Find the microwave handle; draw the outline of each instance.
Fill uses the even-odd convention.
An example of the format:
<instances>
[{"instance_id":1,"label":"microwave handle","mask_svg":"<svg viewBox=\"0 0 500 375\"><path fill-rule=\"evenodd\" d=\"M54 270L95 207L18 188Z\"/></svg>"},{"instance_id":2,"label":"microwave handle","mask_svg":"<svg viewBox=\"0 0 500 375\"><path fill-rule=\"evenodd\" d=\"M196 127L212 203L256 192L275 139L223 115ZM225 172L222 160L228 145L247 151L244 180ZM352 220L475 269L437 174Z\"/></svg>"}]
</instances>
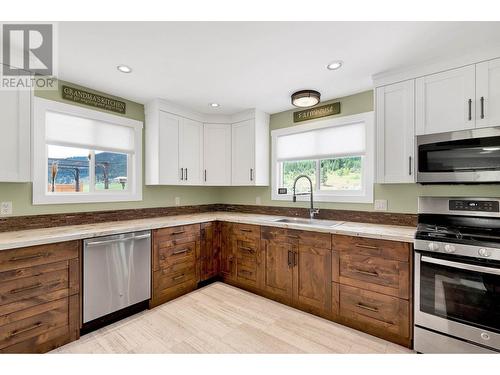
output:
<instances>
[{"instance_id":1,"label":"microwave handle","mask_svg":"<svg viewBox=\"0 0 500 375\"><path fill-rule=\"evenodd\" d=\"M466 270L479 272L491 274L496 275L500 275L500 269L486 267L458 262L450 261L442 259L425 256L421 256L421 262L436 264Z\"/></svg>"}]
</instances>

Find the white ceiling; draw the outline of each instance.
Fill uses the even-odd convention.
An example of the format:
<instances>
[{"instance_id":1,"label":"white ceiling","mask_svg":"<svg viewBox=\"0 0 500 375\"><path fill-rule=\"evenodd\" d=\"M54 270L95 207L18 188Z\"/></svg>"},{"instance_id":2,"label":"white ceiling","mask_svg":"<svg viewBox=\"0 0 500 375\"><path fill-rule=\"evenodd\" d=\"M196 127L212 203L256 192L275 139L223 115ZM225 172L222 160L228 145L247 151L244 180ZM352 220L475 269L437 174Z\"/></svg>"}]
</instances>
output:
<instances>
[{"instance_id":1,"label":"white ceiling","mask_svg":"<svg viewBox=\"0 0 500 375\"><path fill-rule=\"evenodd\" d=\"M453 57L483 48L500 45L500 22L211 22L60 22L59 27L59 78L142 103L155 98L163 98L199 112L231 114L249 108L258 108L271 113L291 109L290 94L299 89L311 88L321 92L323 101L372 88L372 74L434 60ZM337 71L328 71L324 66L336 58L344 61L344 67ZM116 70L118 63L133 67L133 74L123 74ZM221 107L217 109L208 108L210 102L220 103Z\"/></svg>"}]
</instances>

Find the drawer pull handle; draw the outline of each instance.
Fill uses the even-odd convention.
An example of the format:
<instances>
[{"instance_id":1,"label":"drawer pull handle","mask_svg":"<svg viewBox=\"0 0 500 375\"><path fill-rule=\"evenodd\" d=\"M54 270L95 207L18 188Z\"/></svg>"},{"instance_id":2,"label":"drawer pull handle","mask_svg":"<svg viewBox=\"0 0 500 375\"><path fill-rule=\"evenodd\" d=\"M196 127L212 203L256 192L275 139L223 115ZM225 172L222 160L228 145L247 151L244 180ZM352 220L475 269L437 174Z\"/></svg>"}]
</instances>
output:
<instances>
[{"instance_id":1,"label":"drawer pull handle","mask_svg":"<svg viewBox=\"0 0 500 375\"><path fill-rule=\"evenodd\" d=\"M375 312L379 312L379 309L375 307L368 306L364 304L360 303L358 303L355 305L359 308L370 311Z\"/></svg>"},{"instance_id":2,"label":"drawer pull handle","mask_svg":"<svg viewBox=\"0 0 500 375\"><path fill-rule=\"evenodd\" d=\"M37 289L41 287L42 287L43 284L39 282L38 283L28 286L14 289L10 291L11 294L15 294L30 290Z\"/></svg>"},{"instance_id":3,"label":"drawer pull handle","mask_svg":"<svg viewBox=\"0 0 500 375\"><path fill-rule=\"evenodd\" d=\"M240 231L245 232L252 232L252 230L250 229L240 228Z\"/></svg>"},{"instance_id":4,"label":"drawer pull handle","mask_svg":"<svg viewBox=\"0 0 500 375\"><path fill-rule=\"evenodd\" d=\"M252 253L256 252L255 251L254 249L247 247L239 247L239 249Z\"/></svg>"},{"instance_id":5,"label":"drawer pull handle","mask_svg":"<svg viewBox=\"0 0 500 375\"><path fill-rule=\"evenodd\" d=\"M14 337L18 335L23 333L28 332L37 328L41 327L43 324L42 322L38 322L33 325L33 326L18 330L15 330L11 332L9 336L12 337Z\"/></svg>"},{"instance_id":6,"label":"drawer pull handle","mask_svg":"<svg viewBox=\"0 0 500 375\"><path fill-rule=\"evenodd\" d=\"M353 269L354 272L365 275L369 276L378 277L380 277L379 276L378 272L374 271L368 271L357 269Z\"/></svg>"},{"instance_id":7,"label":"drawer pull handle","mask_svg":"<svg viewBox=\"0 0 500 375\"><path fill-rule=\"evenodd\" d=\"M241 269L240 268L239 273L250 275L254 274L253 273L253 272L247 270Z\"/></svg>"},{"instance_id":8,"label":"drawer pull handle","mask_svg":"<svg viewBox=\"0 0 500 375\"><path fill-rule=\"evenodd\" d=\"M357 243L356 242L355 246L361 248L377 250L380 249L376 246L366 245Z\"/></svg>"},{"instance_id":9,"label":"drawer pull handle","mask_svg":"<svg viewBox=\"0 0 500 375\"><path fill-rule=\"evenodd\" d=\"M175 277L173 277L173 280L176 281L181 279L184 278L185 275L183 274L181 275L179 275Z\"/></svg>"},{"instance_id":10,"label":"drawer pull handle","mask_svg":"<svg viewBox=\"0 0 500 375\"><path fill-rule=\"evenodd\" d=\"M20 261L39 258L46 256L46 253L36 253L38 254L34 254L23 256L13 257L8 261Z\"/></svg>"},{"instance_id":11,"label":"drawer pull handle","mask_svg":"<svg viewBox=\"0 0 500 375\"><path fill-rule=\"evenodd\" d=\"M183 253L187 253L189 249L185 248L179 250L175 250L173 253L173 255L178 255Z\"/></svg>"},{"instance_id":12,"label":"drawer pull handle","mask_svg":"<svg viewBox=\"0 0 500 375\"><path fill-rule=\"evenodd\" d=\"M177 235L185 233L185 230L180 231L172 232L172 235Z\"/></svg>"},{"instance_id":13,"label":"drawer pull handle","mask_svg":"<svg viewBox=\"0 0 500 375\"><path fill-rule=\"evenodd\" d=\"M300 237L296 235L287 235L288 238L294 239L298 239Z\"/></svg>"}]
</instances>

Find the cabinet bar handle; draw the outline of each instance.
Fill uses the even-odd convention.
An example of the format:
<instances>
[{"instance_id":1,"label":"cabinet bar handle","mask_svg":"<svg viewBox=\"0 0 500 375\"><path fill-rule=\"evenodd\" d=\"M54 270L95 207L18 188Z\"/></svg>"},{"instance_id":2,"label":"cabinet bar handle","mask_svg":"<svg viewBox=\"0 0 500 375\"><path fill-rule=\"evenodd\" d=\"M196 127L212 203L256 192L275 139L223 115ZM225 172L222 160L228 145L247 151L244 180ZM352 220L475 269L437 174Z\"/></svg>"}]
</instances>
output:
<instances>
[{"instance_id":1,"label":"cabinet bar handle","mask_svg":"<svg viewBox=\"0 0 500 375\"><path fill-rule=\"evenodd\" d=\"M293 258L292 260L293 254L291 251L288 251L288 267L291 268L293 264Z\"/></svg>"},{"instance_id":2,"label":"cabinet bar handle","mask_svg":"<svg viewBox=\"0 0 500 375\"><path fill-rule=\"evenodd\" d=\"M484 97L481 97L480 100L481 113L480 116L481 119L484 119Z\"/></svg>"},{"instance_id":3,"label":"cabinet bar handle","mask_svg":"<svg viewBox=\"0 0 500 375\"><path fill-rule=\"evenodd\" d=\"M356 243L355 246L356 247L368 249L378 250L379 248L377 246L373 246L367 245Z\"/></svg>"},{"instance_id":4,"label":"cabinet bar handle","mask_svg":"<svg viewBox=\"0 0 500 375\"><path fill-rule=\"evenodd\" d=\"M204 173L204 180L206 183L207 179L207 171L205 168Z\"/></svg>"},{"instance_id":5,"label":"cabinet bar handle","mask_svg":"<svg viewBox=\"0 0 500 375\"><path fill-rule=\"evenodd\" d=\"M188 178L188 170L189 169L185 168L185 179L187 182Z\"/></svg>"},{"instance_id":6,"label":"cabinet bar handle","mask_svg":"<svg viewBox=\"0 0 500 375\"><path fill-rule=\"evenodd\" d=\"M183 173L184 169L182 167L180 170L180 180L182 181L184 178L184 171Z\"/></svg>"},{"instance_id":7,"label":"cabinet bar handle","mask_svg":"<svg viewBox=\"0 0 500 375\"><path fill-rule=\"evenodd\" d=\"M250 181L253 181L253 170L251 167L250 172Z\"/></svg>"},{"instance_id":8,"label":"cabinet bar handle","mask_svg":"<svg viewBox=\"0 0 500 375\"><path fill-rule=\"evenodd\" d=\"M353 269L354 272L365 275L369 276L378 277L379 277L379 274L375 271L368 271L357 269Z\"/></svg>"},{"instance_id":9,"label":"cabinet bar handle","mask_svg":"<svg viewBox=\"0 0 500 375\"><path fill-rule=\"evenodd\" d=\"M44 257L47 254L45 253L36 253L38 254L34 254L23 256L13 257L8 260L10 261L20 261L32 259Z\"/></svg>"},{"instance_id":10,"label":"cabinet bar handle","mask_svg":"<svg viewBox=\"0 0 500 375\"><path fill-rule=\"evenodd\" d=\"M241 228L240 231L245 232L252 232L250 231L252 230L248 229Z\"/></svg>"},{"instance_id":11,"label":"cabinet bar handle","mask_svg":"<svg viewBox=\"0 0 500 375\"><path fill-rule=\"evenodd\" d=\"M20 334L33 330L42 326L43 324L42 322L38 322L34 324L35 325L23 329L17 330L12 331L9 335L10 337L14 337Z\"/></svg>"},{"instance_id":12,"label":"cabinet bar handle","mask_svg":"<svg viewBox=\"0 0 500 375\"><path fill-rule=\"evenodd\" d=\"M293 252L294 255L293 260L294 263L292 264L295 266L297 266L298 262L298 252Z\"/></svg>"},{"instance_id":13,"label":"cabinet bar handle","mask_svg":"<svg viewBox=\"0 0 500 375\"><path fill-rule=\"evenodd\" d=\"M368 306L362 303L358 303L355 305L359 308L374 312L378 312L379 310L378 308L374 307Z\"/></svg>"},{"instance_id":14,"label":"cabinet bar handle","mask_svg":"<svg viewBox=\"0 0 500 375\"><path fill-rule=\"evenodd\" d=\"M411 177L412 173L412 158L413 157L409 156L409 174Z\"/></svg>"},{"instance_id":15,"label":"cabinet bar handle","mask_svg":"<svg viewBox=\"0 0 500 375\"><path fill-rule=\"evenodd\" d=\"M176 249L173 253L173 255L183 254L181 253L187 253L188 251L188 249L186 248L182 248L184 249L177 250Z\"/></svg>"},{"instance_id":16,"label":"cabinet bar handle","mask_svg":"<svg viewBox=\"0 0 500 375\"><path fill-rule=\"evenodd\" d=\"M185 230L181 230L181 231L172 232L172 235L177 235L185 233Z\"/></svg>"},{"instance_id":17,"label":"cabinet bar handle","mask_svg":"<svg viewBox=\"0 0 500 375\"><path fill-rule=\"evenodd\" d=\"M239 249L249 252L254 253L255 251L254 249L247 247L239 247Z\"/></svg>"},{"instance_id":18,"label":"cabinet bar handle","mask_svg":"<svg viewBox=\"0 0 500 375\"><path fill-rule=\"evenodd\" d=\"M185 275L183 273L182 275L178 275L178 276L172 278L172 280L176 281L177 280L184 278Z\"/></svg>"},{"instance_id":19,"label":"cabinet bar handle","mask_svg":"<svg viewBox=\"0 0 500 375\"><path fill-rule=\"evenodd\" d=\"M15 294L30 290L37 289L41 287L42 287L43 284L39 282L37 283L29 286L13 289L9 292L12 294Z\"/></svg>"},{"instance_id":20,"label":"cabinet bar handle","mask_svg":"<svg viewBox=\"0 0 500 375\"><path fill-rule=\"evenodd\" d=\"M469 99L468 102L468 120L471 121L472 119L472 99Z\"/></svg>"}]
</instances>

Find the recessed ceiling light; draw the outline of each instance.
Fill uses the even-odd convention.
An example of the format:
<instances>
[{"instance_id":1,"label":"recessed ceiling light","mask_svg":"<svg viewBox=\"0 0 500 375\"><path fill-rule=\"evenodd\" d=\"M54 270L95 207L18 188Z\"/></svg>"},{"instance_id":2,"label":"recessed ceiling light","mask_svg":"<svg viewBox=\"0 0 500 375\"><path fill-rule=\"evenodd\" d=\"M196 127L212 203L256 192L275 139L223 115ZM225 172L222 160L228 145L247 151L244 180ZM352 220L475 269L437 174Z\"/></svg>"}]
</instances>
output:
<instances>
[{"instance_id":1,"label":"recessed ceiling light","mask_svg":"<svg viewBox=\"0 0 500 375\"><path fill-rule=\"evenodd\" d=\"M209 106L213 108L221 107L220 106L220 104L216 103L209 103Z\"/></svg>"},{"instance_id":2,"label":"recessed ceiling light","mask_svg":"<svg viewBox=\"0 0 500 375\"><path fill-rule=\"evenodd\" d=\"M342 67L343 63L342 61L338 60L332 62L327 65L327 69L332 70L336 70Z\"/></svg>"},{"instance_id":3,"label":"recessed ceiling light","mask_svg":"<svg viewBox=\"0 0 500 375\"><path fill-rule=\"evenodd\" d=\"M314 106L320 102L320 92L313 90L302 90L296 92L292 94L291 99L293 105L297 107L301 107L305 108Z\"/></svg>"},{"instance_id":4,"label":"recessed ceiling light","mask_svg":"<svg viewBox=\"0 0 500 375\"><path fill-rule=\"evenodd\" d=\"M125 65L118 65L117 68L120 72L125 73L131 73L132 71L132 70L129 66Z\"/></svg>"}]
</instances>

